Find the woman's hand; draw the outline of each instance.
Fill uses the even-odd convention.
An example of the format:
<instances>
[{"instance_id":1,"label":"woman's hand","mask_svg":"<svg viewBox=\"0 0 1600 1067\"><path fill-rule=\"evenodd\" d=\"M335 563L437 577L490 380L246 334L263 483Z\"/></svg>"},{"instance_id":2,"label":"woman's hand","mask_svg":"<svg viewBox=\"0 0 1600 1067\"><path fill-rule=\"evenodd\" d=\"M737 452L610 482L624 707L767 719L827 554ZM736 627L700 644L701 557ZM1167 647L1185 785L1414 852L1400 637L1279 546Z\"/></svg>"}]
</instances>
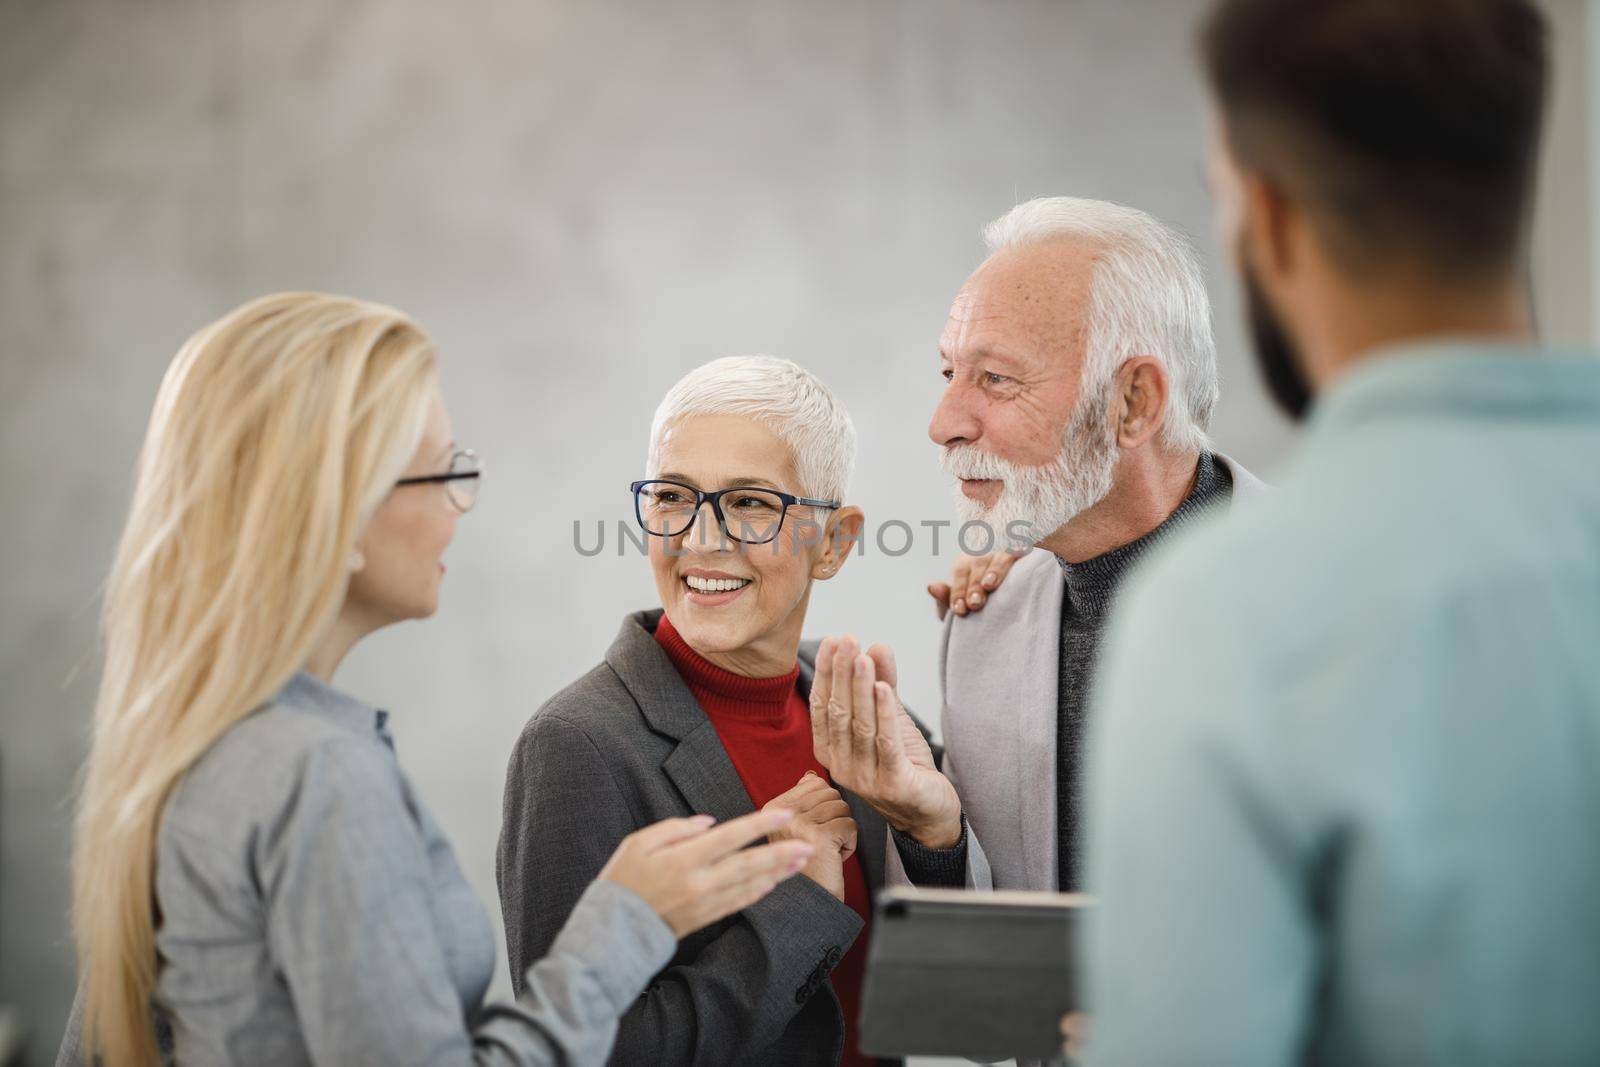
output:
<instances>
[{"instance_id":1,"label":"woman's hand","mask_svg":"<svg viewBox=\"0 0 1600 1067\"><path fill-rule=\"evenodd\" d=\"M813 771L807 771L794 787L770 801L762 810L790 810L795 817L787 826L768 835L770 841L793 840L808 842L817 850L802 872L843 902L845 894L843 864L856 850L858 829L847 803L836 789Z\"/></svg>"},{"instance_id":2,"label":"woman's hand","mask_svg":"<svg viewBox=\"0 0 1600 1067\"><path fill-rule=\"evenodd\" d=\"M713 817L702 815L661 821L625 837L598 876L636 892L680 938L754 904L784 880L803 869L817 849L807 840L782 840L746 850L743 846L779 831L791 822L794 814L787 809L771 809L740 817L713 828Z\"/></svg>"}]
</instances>

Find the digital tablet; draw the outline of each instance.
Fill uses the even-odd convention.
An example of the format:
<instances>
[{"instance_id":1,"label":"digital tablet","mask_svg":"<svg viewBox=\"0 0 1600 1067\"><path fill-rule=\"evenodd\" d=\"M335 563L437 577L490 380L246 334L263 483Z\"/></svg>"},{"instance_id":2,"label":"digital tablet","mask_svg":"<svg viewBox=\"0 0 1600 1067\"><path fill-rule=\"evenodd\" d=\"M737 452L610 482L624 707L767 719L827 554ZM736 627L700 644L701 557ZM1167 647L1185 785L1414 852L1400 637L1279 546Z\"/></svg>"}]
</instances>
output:
<instances>
[{"instance_id":1,"label":"digital tablet","mask_svg":"<svg viewBox=\"0 0 1600 1067\"><path fill-rule=\"evenodd\" d=\"M1093 899L1084 894L896 888L879 895L869 952L860 1031L863 1052L892 1058L913 1055L959 1056L992 1061L1013 1057L1045 1060L1061 1052L1061 1016L1077 1008L1073 960L1082 918Z\"/></svg>"}]
</instances>

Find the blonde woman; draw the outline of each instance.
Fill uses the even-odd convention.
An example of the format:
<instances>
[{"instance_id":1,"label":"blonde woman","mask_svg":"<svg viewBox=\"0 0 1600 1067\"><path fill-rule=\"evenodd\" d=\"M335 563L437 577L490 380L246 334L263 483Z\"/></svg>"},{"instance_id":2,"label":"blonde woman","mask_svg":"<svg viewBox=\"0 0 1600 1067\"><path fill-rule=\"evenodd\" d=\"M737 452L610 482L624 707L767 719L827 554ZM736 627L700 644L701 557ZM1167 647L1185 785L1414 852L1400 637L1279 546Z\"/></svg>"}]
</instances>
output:
<instances>
[{"instance_id":1,"label":"blonde woman","mask_svg":"<svg viewBox=\"0 0 1600 1067\"><path fill-rule=\"evenodd\" d=\"M339 663L358 640L385 625L434 612L456 518L472 506L483 473L472 453L456 447L437 380L435 347L413 322L388 307L318 294L280 294L249 303L195 334L175 358L160 388L140 463L132 509L108 584L104 621L106 657L76 827L73 906L82 980L59 1062L148 1063L580 1063L604 1060L621 1015L687 934L751 904L810 860L811 847L794 841L741 849L789 819L765 813L711 828L707 816L662 821L623 840L546 955L528 966L515 1004L483 1005L495 958L492 930L439 829L397 765L384 715L330 684Z\"/></svg>"}]
</instances>

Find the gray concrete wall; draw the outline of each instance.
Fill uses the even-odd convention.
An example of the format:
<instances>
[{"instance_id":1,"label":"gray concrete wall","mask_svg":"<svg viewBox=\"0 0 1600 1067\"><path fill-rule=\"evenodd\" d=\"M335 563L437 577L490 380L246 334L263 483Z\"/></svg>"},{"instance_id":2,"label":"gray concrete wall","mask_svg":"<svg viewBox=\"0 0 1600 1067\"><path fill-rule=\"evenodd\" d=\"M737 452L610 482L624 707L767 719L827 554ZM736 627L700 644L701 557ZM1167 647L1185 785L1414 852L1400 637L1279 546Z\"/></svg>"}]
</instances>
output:
<instances>
[{"instance_id":1,"label":"gray concrete wall","mask_svg":"<svg viewBox=\"0 0 1600 1067\"><path fill-rule=\"evenodd\" d=\"M1589 300L1591 335L1600 339L1600 0L1586 0L1579 8L1579 17L1585 25L1587 47L1577 65L1584 68L1586 83L1580 93L1585 105L1579 120L1580 137L1588 148L1587 171L1589 179L1588 194L1591 257L1590 276L1591 295Z\"/></svg>"},{"instance_id":2,"label":"gray concrete wall","mask_svg":"<svg viewBox=\"0 0 1600 1067\"><path fill-rule=\"evenodd\" d=\"M1270 474L1292 441L1256 386L1237 322L1236 289L1213 243L1201 166L1202 106L1188 39L1199 5L1181 0L654 3L609 0L374 2L200 0L8 0L0 5L0 852L0 1002L18 1003L35 1030L34 1062L49 1061L74 981L65 915L69 796L95 686L95 599L126 504L133 460L160 372L188 331L253 294L305 286L355 293L408 308L439 338L459 436L485 453L492 473L481 508L460 526L440 617L377 636L348 662L341 684L393 710L401 757L442 819L485 903L495 907L492 862L505 753L527 714L602 652L623 613L654 599L641 559L576 556L570 524L626 517L625 484L641 471L649 413L681 372L716 355L760 351L789 355L822 373L853 409L862 444L854 497L874 519L949 519L946 487L924 429L940 385L934 348L950 297L978 256L978 226L1022 197L1063 192L1129 201L1185 227L1205 251L1216 297L1225 391L1215 435L1236 456ZM924 539L898 559L872 551L815 595L812 633L851 631L898 646L908 700L932 710L935 624L921 586L947 568ZM1586 227L1593 184L1556 181L1560 225L1542 230L1540 296L1561 324L1590 322L1592 283L1557 284L1591 256ZM1556 143L1584 147L1585 121L1566 117ZM1562 2L1563 25L1581 25L1577 0Z\"/></svg>"},{"instance_id":3,"label":"gray concrete wall","mask_svg":"<svg viewBox=\"0 0 1600 1067\"><path fill-rule=\"evenodd\" d=\"M1562 344L1590 343L1600 335L1595 291L1600 282L1600 214L1600 162L1595 124L1600 123L1600 69L1589 57L1600 55L1592 35L1599 32L1593 0L1544 4L1550 18L1555 63L1538 192L1540 210L1535 223L1533 267L1537 316L1543 336Z\"/></svg>"}]
</instances>

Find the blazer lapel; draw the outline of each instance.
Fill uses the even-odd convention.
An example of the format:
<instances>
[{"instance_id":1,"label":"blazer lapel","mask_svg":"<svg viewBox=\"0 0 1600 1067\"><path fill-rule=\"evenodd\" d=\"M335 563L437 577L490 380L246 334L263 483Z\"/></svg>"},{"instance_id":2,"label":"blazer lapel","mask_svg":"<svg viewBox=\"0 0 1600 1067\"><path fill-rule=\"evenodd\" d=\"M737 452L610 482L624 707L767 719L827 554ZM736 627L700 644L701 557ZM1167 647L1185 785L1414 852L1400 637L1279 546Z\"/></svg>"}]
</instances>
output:
<instances>
[{"instance_id":1,"label":"blazer lapel","mask_svg":"<svg viewBox=\"0 0 1600 1067\"><path fill-rule=\"evenodd\" d=\"M662 764L664 772L681 794L692 812L713 815L719 822L753 811L753 805L714 728L652 634L662 613L660 609L628 615L605 658L634 700L651 729L678 742Z\"/></svg>"},{"instance_id":2,"label":"blazer lapel","mask_svg":"<svg viewBox=\"0 0 1600 1067\"><path fill-rule=\"evenodd\" d=\"M663 770L682 795L692 812L713 815L719 822L752 812L754 808L749 795L727 755L713 726L707 720L703 727L684 737L663 763Z\"/></svg>"},{"instance_id":3,"label":"blazer lapel","mask_svg":"<svg viewBox=\"0 0 1600 1067\"><path fill-rule=\"evenodd\" d=\"M1016 681L1020 698L1015 713L1019 737L1018 810L1020 814L1022 861L1026 888L1058 889L1057 746L1060 626L1064 581L1053 557L1023 608L1021 624L1014 630L1028 645L1026 666Z\"/></svg>"}]
</instances>

